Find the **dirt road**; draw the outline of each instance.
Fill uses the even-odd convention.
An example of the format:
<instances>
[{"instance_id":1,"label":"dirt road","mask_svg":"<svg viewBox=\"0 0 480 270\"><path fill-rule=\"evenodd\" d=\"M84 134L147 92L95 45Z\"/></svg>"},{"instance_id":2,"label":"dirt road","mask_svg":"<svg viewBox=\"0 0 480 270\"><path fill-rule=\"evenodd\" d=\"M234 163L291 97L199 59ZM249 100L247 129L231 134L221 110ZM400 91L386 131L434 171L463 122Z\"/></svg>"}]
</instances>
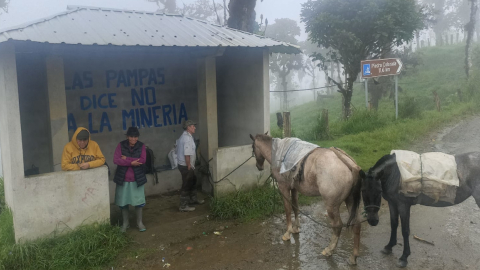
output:
<instances>
[{"instance_id":1,"label":"dirt road","mask_svg":"<svg viewBox=\"0 0 480 270\"><path fill-rule=\"evenodd\" d=\"M237 224L233 222L218 222L209 220L207 208L203 206L194 213L177 213L177 196L165 196L150 199L145 213L150 212L145 219L148 229L145 234L133 230L129 232L136 242L125 253L114 269L185 269L263 269L268 270L293 269L347 269L370 270L396 269L396 263L402 252L403 244L400 227L398 233L398 245L394 247L392 255L384 255L379 252L388 242L390 231L388 207L385 203L380 211L380 224L373 228L366 223L362 224L361 253L356 267L349 266L347 262L352 249L352 233L344 230L340 239L338 248L332 257L324 257L320 253L328 243L332 230L318 225L305 217L301 218L302 232L286 242L280 240L285 228L284 217L273 217L266 220L243 224ZM407 269L476 269L480 269L480 210L472 197L462 204L446 208L437 208L418 206L412 207L410 240L411 252ZM428 138L408 149L419 152L440 151L452 154L474 151L480 151L480 117L474 117L432 134ZM302 207L302 211L325 224L328 223L322 202L310 206ZM413 234L434 243L433 246L413 239ZM343 208L343 221L348 217ZM221 235L213 234L221 231Z\"/></svg>"}]
</instances>

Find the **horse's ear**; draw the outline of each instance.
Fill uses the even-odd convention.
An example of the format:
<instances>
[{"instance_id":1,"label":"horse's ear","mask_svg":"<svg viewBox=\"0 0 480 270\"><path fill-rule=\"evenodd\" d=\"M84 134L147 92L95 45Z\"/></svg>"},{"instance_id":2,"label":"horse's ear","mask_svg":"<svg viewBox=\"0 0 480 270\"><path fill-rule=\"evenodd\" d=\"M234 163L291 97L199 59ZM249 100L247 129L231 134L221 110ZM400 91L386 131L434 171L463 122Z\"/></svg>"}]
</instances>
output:
<instances>
[{"instance_id":1,"label":"horse's ear","mask_svg":"<svg viewBox=\"0 0 480 270\"><path fill-rule=\"evenodd\" d=\"M255 138L250 134L249 134L251 139L254 141L255 141Z\"/></svg>"},{"instance_id":2,"label":"horse's ear","mask_svg":"<svg viewBox=\"0 0 480 270\"><path fill-rule=\"evenodd\" d=\"M267 135L268 135L268 131L264 134Z\"/></svg>"}]
</instances>

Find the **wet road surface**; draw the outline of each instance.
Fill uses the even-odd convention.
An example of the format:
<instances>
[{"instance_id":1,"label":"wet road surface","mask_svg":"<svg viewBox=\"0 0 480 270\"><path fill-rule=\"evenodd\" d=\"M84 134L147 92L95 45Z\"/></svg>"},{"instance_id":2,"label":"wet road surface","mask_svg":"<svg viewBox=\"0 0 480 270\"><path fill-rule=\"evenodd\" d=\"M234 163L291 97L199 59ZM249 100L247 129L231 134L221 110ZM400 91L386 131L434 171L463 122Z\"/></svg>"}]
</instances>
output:
<instances>
[{"instance_id":1,"label":"wet road surface","mask_svg":"<svg viewBox=\"0 0 480 270\"><path fill-rule=\"evenodd\" d=\"M358 266L349 266L348 260L353 248L353 232L343 229L337 249L331 257L321 256L321 251L328 245L332 230L317 224L306 217L301 215L301 233L293 236L290 241L282 242L281 237L286 228L284 215L278 215L264 220L244 224L233 221L219 222L208 220L208 209L199 208L197 212L181 216L176 209L176 197L159 200L151 199L145 212L156 213L146 217L147 233L129 232L136 242L114 269L165 269L166 263L170 264L169 269L255 269L276 270L345 269L373 270L397 269L396 264L403 251L403 241L400 224L397 234L397 243L391 255L383 255L380 251L388 242L390 235L390 226L388 206L384 201L379 213L380 223L375 227L369 226L366 222L362 224L360 256L357 260ZM410 225L410 242L411 252L407 269L424 269L428 270L453 269L457 270L469 269L480 270L480 209L471 196L463 203L452 207L438 208L412 205ZM440 151L451 154L480 151L480 117L473 117L433 134L408 150L420 152ZM303 207L300 210L323 224L328 224L323 202ZM431 245L414 239L413 234L435 244ZM345 207L342 207L342 221L346 221L348 216ZM219 236L212 233L219 230L223 233ZM156 205L161 205L160 210L156 211ZM172 216L180 218L172 220ZM131 250L139 251L132 254Z\"/></svg>"}]
</instances>

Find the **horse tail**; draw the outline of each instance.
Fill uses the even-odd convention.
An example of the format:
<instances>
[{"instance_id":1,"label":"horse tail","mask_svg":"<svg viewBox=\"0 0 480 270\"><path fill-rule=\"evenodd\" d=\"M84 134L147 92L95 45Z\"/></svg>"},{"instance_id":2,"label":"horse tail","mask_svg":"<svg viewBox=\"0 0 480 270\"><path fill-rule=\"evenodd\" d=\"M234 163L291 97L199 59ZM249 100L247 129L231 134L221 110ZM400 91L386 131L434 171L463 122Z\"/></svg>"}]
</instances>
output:
<instances>
[{"instance_id":1,"label":"horse tail","mask_svg":"<svg viewBox=\"0 0 480 270\"><path fill-rule=\"evenodd\" d=\"M351 192L350 196L354 197L353 198L353 202L350 214L350 216L347 222L347 226L349 226L353 225L356 221L358 210L360 205L361 197L361 184L362 182L360 178L360 172L359 172L355 179L356 180Z\"/></svg>"},{"instance_id":2,"label":"horse tail","mask_svg":"<svg viewBox=\"0 0 480 270\"><path fill-rule=\"evenodd\" d=\"M351 192L349 196L353 196L353 203L349 218L346 226L354 225L353 224L356 220L358 209L360 204L361 196L361 181L360 176L361 168L357 164L354 159L341 149L336 147L331 147L330 150L332 150L343 163L349 168L352 173L353 180L353 184ZM349 160L345 159L346 156ZM351 164L352 161L354 165Z\"/></svg>"}]
</instances>

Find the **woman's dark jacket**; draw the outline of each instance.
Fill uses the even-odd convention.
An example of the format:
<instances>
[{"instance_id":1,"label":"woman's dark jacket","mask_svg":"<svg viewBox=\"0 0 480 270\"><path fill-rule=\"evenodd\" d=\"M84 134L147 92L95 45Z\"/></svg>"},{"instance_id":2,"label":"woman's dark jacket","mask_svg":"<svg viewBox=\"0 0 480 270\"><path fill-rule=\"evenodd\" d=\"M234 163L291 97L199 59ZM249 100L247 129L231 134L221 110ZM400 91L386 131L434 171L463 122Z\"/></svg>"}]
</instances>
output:
<instances>
[{"instance_id":1,"label":"woman's dark jacket","mask_svg":"<svg viewBox=\"0 0 480 270\"><path fill-rule=\"evenodd\" d=\"M125 141L120 142L122 155L129 157L136 158L140 158L142 150L144 144L139 141L131 148L128 140L123 140ZM138 188L143 185L148 181L145 174L145 168L146 170L145 164L138 166L132 166L134 172L135 178L136 183ZM130 166L121 166L117 165L117 167L114 178L114 182L119 185L123 185L125 178L126 173L129 167Z\"/></svg>"}]
</instances>

